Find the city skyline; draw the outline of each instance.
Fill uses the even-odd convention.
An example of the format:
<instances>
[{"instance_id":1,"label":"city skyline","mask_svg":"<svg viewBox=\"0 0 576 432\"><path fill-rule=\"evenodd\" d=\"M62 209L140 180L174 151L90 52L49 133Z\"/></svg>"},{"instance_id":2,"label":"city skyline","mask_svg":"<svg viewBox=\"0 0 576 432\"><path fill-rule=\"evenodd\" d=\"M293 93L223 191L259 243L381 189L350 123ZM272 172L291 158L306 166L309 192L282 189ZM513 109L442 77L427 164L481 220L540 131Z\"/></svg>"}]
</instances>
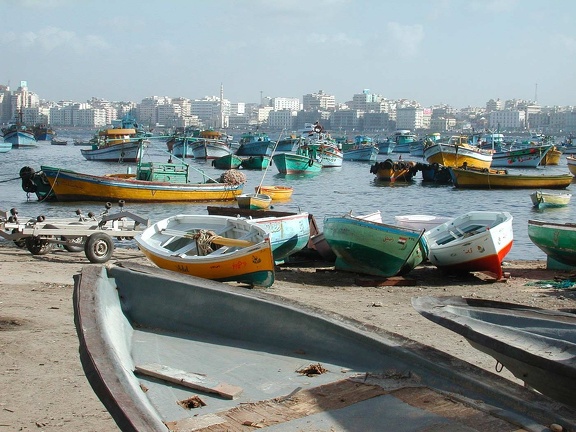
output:
<instances>
[{"instance_id":1,"label":"city skyline","mask_svg":"<svg viewBox=\"0 0 576 432\"><path fill-rule=\"evenodd\" d=\"M366 89L390 99L414 99L424 106L447 104L454 107L483 106L490 98L535 100L541 105L576 106L572 90L576 59L576 30L572 23L576 2L561 0L549 2L506 0L460 2L448 0L394 2L384 1L321 0L312 8L301 0L267 2L263 0L192 2L182 0L126 2L53 0L0 1L6 18L0 30L0 55L4 59L0 82L15 91L21 80L44 99L83 101L95 97L116 101L138 101L151 96L183 97L193 99L218 95L222 83L225 98L233 102L260 102L260 96L296 98L322 90L342 103Z\"/></svg>"}]
</instances>

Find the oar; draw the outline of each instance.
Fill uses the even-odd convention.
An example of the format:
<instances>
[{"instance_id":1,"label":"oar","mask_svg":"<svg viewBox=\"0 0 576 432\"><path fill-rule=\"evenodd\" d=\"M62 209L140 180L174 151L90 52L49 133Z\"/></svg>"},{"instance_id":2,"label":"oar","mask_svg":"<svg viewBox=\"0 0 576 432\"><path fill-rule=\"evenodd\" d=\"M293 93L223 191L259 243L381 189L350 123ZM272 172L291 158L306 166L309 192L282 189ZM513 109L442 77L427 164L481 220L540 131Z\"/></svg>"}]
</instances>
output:
<instances>
[{"instance_id":1,"label":"oar","mask_svg":"<svg viewBox=\"0 0 576 432\"><path fill-rule=\"evenodd\" d=\"M218 236L217 236L215 237L210 238L210 243L212 243L225 246L232 246L247 247L256 244L247 240L229 238Z\"/></svg>"}]
</instances>

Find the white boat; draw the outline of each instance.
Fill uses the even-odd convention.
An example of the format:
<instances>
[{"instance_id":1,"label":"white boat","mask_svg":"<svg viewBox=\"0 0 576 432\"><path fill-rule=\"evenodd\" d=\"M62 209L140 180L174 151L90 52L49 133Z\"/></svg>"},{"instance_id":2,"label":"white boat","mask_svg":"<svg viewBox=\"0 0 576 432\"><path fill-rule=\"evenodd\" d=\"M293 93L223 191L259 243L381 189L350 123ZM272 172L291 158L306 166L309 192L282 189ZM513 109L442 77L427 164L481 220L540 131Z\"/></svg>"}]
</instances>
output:
<instances>
[{"instance_id":1,"label":"white boat","mask_svg":"<svg viewBox=\"0 0 576 432\"><path fill-rule=\"evenodd\" d=\"M571 193L556 193L541 191L536 191L532 193L531 192L530 196L533 206L537 208L554 207L562 207L567 205L570 201L571 197Z\"/></svg>"},{"instance_id":2,"label":"white boat","mask_svg":"<svg viewBox=\"0 0 576 432\"><path fill-rule=\"evenodd\" d=\"M549 151L553 147L552 144L546 145L530 146L522 148L498 151L492 154L492 158L491 167L508 167L531 168L535 168L539 166Z\"/></svg>"},{"instance_id":3,"label":"white boat","mask_svg":"<svg viewBox=\"0 0 576 432\"><path fill-rule=\"evenodd\" d=\"M139 247L149 260L161 268L218 281L234 281L256 286L270 287L274 281L274 264L269 235L266 230L242 218L207 215L177 215L162 220L149 227L135 239Z\"/></svg>"},{"instance_id":4,"label":"white boat","mask_svg":"<svg viewBox=\"0 0 576 432\"><path fill-rule=\"evenodd\" d=\"M574 156L569 155L566 157L567 163L568 168L570 172L570 173L576 176L576 157Z\"/></svg>"},{"instance_id":5,"label":"white boat","mask_svg":"<svg viewBox=\"0 0 576 432\"><path fill-rule=\"evenodd\" d=\"M492 273L496 279L501 279L503 275L501 264L504 258L510 250L513 242L512 216L509 212L493 211L471 211L450 220L424 233L429 249L428 260L442 270L457 272L467 272L480 271Z\"/></svg>"},{"instance_id":6,"label":"white boat","mask_svg":"<svg viewBox=\"0 0 576 432\"><path fill-rule=\"evenodd\" d=\"M226 142L217 140L207 139L200 139L195 141L188 144L189 147L192 154L195 159L214 159L232 154L232 150Z\"/></svg>"},{"instance_id":7,"label":"white boat","mask_svg":"<svg viewBox=\"0 0 576 432\"><path fill-rule=\"evenodd\" d=\"M429 230L435 227L452 219L451 217L445 216L430 215L420 214L412 214L410 215L401 215L395 216L396 223L401 226L419 230Z\"/></svg>"}]
</instances>

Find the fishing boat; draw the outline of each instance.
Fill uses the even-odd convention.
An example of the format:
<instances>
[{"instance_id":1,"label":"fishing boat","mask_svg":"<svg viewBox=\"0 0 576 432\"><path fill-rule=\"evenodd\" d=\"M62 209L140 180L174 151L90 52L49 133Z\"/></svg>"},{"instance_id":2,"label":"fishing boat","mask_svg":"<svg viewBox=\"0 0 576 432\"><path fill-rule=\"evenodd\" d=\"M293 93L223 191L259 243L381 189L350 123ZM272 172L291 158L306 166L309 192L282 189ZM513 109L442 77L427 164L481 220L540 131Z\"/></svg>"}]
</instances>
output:
<instances>
[{"instance_id":1,"label":"fishing boat","mask_svg":"<svg viewBox=\"0 0 576 432\"><path fill-rule=\"evenodd\" d=\"M301 137L296 136L294 133L289 136L287 136L278 140L275 145L276 147L275 152L290 152L295 151L301 140Z\"/></svg>"},{"instance_id":2,"label":"fishing boat","mask_svg":"<svg viewBox=\"0 0 576 432\"><path fill-rule=\"evenodd\" d=\"M262 193L270 196L273 201L286 201L290 199L292 195L293 191L293 187L288 186L268 185L261 185L255 187L255 193Z\"/></svg>"},{"instance_id":3,"label":"fishing boat","mask_svg":"<svg viewBox=\"0 0 576 432\"><path fill-rule=\"evenodd\" d=\"M443 271L452 272L490 272L496 280L503 277L502 262L512 247L513 239L512 215L508 212L494 211L473 211L460 215L423 233L429 248L428 259L431 263Z\"/></svg>"},{"instance_id":4,"label":"fishing boat","mask_svg":"<svg viewBox=\"0 0 576 432\"><path fill-rule=\"evenodd\" d=\"M56 132L49 126L40 124L41 125L35 125L33 128L33 132L36 140L39 141L52 141L55 136L56 136Z\"/></svg>"},{"instance_id":5,"label":"fishing boat","mask_svg":"<svg viewBox=\"0 0 576 432\"><path fill-rule=\"evenodd\" d=\"M386 138L384 139L378 140L376 141L376 145L378 148L378 154L385 154L385 155L393 153L394 148L396 143L391 139L390 138Z\"/></svg>"},{"instance_id":6,"label":"fishing boat","mask_svg":"<svg viewBox=\"0 0 576 432\"><path fill-rule=\"evenodd\" d=\"M295 152L302 155L309 155L321 162L322 168L328 168L341 167L344 159L343 153L339 143L328 134L320 123L316 122L313 129L305 139L300 140L298 147L295 148Z\"/></svg>"},{"instance_id":7,"label":"fishing boat","mask_svg":"<svg viewBox=\"0 0 576 432\"><path fill-rule=\"evenodd\" d=\"M178 201L193 202L216 201L232 201L242 193L242 188L246 179L243 173L235 170L226 171L216 180L197 170L202 176L202 182L190 182L190 168L189 164L149 162L139 162L136 174L110 174L101 176L81 173L65 169L45 166L41 166L41 171L50 184L50 189L59 201L114 201L123 200L127 202L163 202Z\"/></svg>"},{"instance_id":8,"label":"fishing boat","mask_svg":"<svg viewBox=\"0 0 576 432\"><path fill-rule=\"evenodd\" d=\"M265 170L270 164L272 159L271 156L260 155L258 156L253 156L242 158L242 161L240 165L242 169L253 170Z\"/></svg>"},{"instance_id":9,"label":"fishing boat","mask_svg":"<svg viewBox=\"0 0 576 432\"><path fill-rule=\"evenodd\" d=\"M559 223L534 220L528 220L528 236L533 243L547 255L549 263L551 259L566 266L572 267L576 267L576 224L572 223Z\"/></svg>"},{"instance_id":10,"label":"fishing boat","mask_svg":"<svg viewBox=\"0 0 576 432\"><path fill-rule=\"evenodd\" d=\"M445 216L436 215L418 214L412 214L408 215L400 215L394 216L395 221L397 225L413 229L420 230L429 230L438 226L452 219L451 217Z\"/></svg>"},{"instance_id":11,"label":"fishing boat","mask_svg":"<svg viewBox=\"0 0 576 432\"><path fill-rule=\"evenodd\" d=\"M566 158L567 162L567 166L569 170L572 175L576 175L576 157L574 156L568 155Z\"/></svg>"},{"instance_id":12,"label":"fishing boat","mask_svg":"<svg viewBox=\"0 0 576 432\"><path fill-rule=\"evenodd\" d=\"M422 230L416 230L395 225L391 225L380 222L371 217L355 216L350 213L340 217L327 217L324 221L323 232L326 240L337 257L335 263L336 269L373 275L388 277L407 274L425 259L428 253L428 247Z\"/></svg>"},{"instance_id":13,"label":"fishing boat","mask_svg":"<svg viewBox=\"0 0 576 432\"><path fill-rule=\"evenodd\" d=\"M51 145L67 145L68 143L68 141L66 140L62 140L54 138L50 140Z\"/></svg>"},{"instance_id":14,"label":"fishing boat","mask_svg":"<svg viewBox=\"0 0 576 432\"><path fill-rule=\"evenodd\" d=\"M357 135L354 139L354 143L347 145L343 145L344 160L351 161L356 161L375 162L379 151L378 147L374 143L372 138L362 135Z\"/></svg>"},{"instance_id":15,"label":"fishing boat","mask_svg":"<svg viewBox=\"0 0 576 432\"><path fill-rule=\"evenodd\" d=\"M432 164L437 163L440 165L448 167L459 167L465 164L471 167L475 167L481 169L486 168L490 168L492 161L492 153L486 150L482 150L469 144L467 136L459 135L461 136L453 136L446 142L439 141L431 142L427 142L424 147L423 154L428 163Z\"/></svg>"},{"instance_id":16,"label":"fishing boat","mask_svg":"<svg viewBox=\"0 0 576 432\"><path fill-rule=\"evenodd\" d=\"M386 159L385 161L376 163L370 167L370 173L375 174L378 180L393 182L400 182L398 181L408 182L412 180L417 171L415 168L416 167L416 163L412 161L394 161L391 159Z\"/></svg>"},{"instance_id":17,"label":"fishing boat","mask_svg":"<svg viewBox=\"0 0 576 432\"><path fill-rule=\"evenodd\" d=\"M227 141L222 138L223 136L220 132L211 130L200 131L198 138L188 144L193 157L196 159L214 159L232 154L233 152Z\"/></svg>"},{"instance_id":18,"label":"fishing boat","mask_svg":"<svg viewBox=\"0 0 576 432\"><path fill-rule=\"evenodd\" d=\"M311 248L310 237L318 233L317 225L313 215L306 212L285 212L265 209L265 210L260 209L254 210L221 206L207 206L208 214L213 215L232 216L245 218L250 222L258 225L267 231L270 235L270 241L274 259L277 264L282 263L289 257L299 252L307 247Z\"/></svg>"},{"instance_id":19,"label":"fishing boat","mask_svg":"<svg viewBox=\"0 0 576 432\"><path fill-rule=\"evenodd\" d=\"M424 317L464 337L475 348L493 357L499 364L507 369L527 386L555 400L574 408L576 407L576 395L573 390L576 383L576 315L573 313L489 300L457 297L419 297L412 300L413 307Z\"/></svg>"},{"instance_id":20,"label":"fishing boat","mask_svg":"<svg viewBox=\"0 0 576 432\"><path fill-rule=\"evenodd\" d=\"M266 209L270 207L272 199L269 195L262 193L247 193L236 196L237 203L240 208L249 209Z\"/></svg>"},{"instance_id":21,"label":"fishing boat","mask_svg":"<svg viewBox=\"0 0 576 432\"><path fill-rule=\"evenodd\" d=\"M409 130L403 129L399 129L394 133L393 139L395 144L393 150L394 153L410 153L410 143L416 140L416 135Z\"/></svg>"},{"instance_id":22,"label":"fishing boat","mask_svg":"<svg viewBox=\"0 0 576 432\"><path fill-rule=\"evenodd\" d=\"M32 129L20 123L15 123L1 129L3 136L3 142L12 144L12 148L37 147L37 142Z\"/></svg>"},{"instance_id":23,"label":"fishing boat","mask_svg":"<svg viewBox=\"0 0 576 432\"><path fill-rule=\"evenodd\" d=\"M530 196L532 203L535 208L558 207L563 207L569 204L571 198L571 194L567 193L554 193L543 191L536 191L532 193L531 192Z\"/></svg>"},{"instance_id":24,"label":"fishing boat","mask_svg":"<svg viewBox=\"0 0 576 432\"><path fill-rule=\"evenodd\" d=\"M280 174L312 174L319 173L322 169L323 166L321 162L314 146L310 146L300 145L295 153L278 153L273 155L272 159Z\"/></svg>"},{"instance_id":25,"label":"fishing boat","mask_svg":"<svg viewBox=\"0 0 576 432\"><path fill-rule=\"evenodd\" d=\"M225 284L126 262L119 265L86 265L75 278L73 298L74 320L83 370L95 393L122 431L153 432L207 430L326 430L375 432L387 427L399 432L427 430L492 432L518 430L544 431L553 423L568 427L576 423L576 416L571 409L497 375L463 363L446 354L382 329L283 299L265 291L240 290Z\"/></svg>"},{"instance_id":26,"label":"fishing boat","mask_svg":"<svg viewBox=\"0 0 576 432\"><path fill-rule=\"evenodd\" d=\"M520 148L500 151L492 153L492 158L491 167L496 168L500 167L531 168L535 168L539 166L552 147L550 143L549 145L543 145L531 146Z\"/></svg>"},{"instance_id":27,"label":"fishing boat","mask_svg":"<svg viewBox=\"0 0 576 432\"><path fill-rule=\"evenodd\" d=\"M235 154L231 153L231 154L226 155L216 158L212 162L212 166L219 169L236 169L240 167L243 161L240 157Z\"/></svg>"},{"instance_id":28,"label":"fishing boat","mask_svg":"<svg viewBox=\"0 0 576 432\"><path fill-rule=\"evenodd\" d=\"M562 151L558 149L558 147L554 145L553 145L550 150L546 153L545 157L541 161L540 165L544 166L555 165L559 165L560 160L562 155Z\"/></svg>"},{"instance_id":29,"label":"fishing boat","mask_svg":"<svg viewBox=\"0 0 576 432\"><path fill-rule=\"evenodd\" d=\"M249 132L241 135L239 142L239 147L236 153L239 156L271 156L275 143L276 142L271 141L268 135L263 132Z\"/></svg>"},{"instance_id":30,"label":"fishing boat","mask_svg":"<svg viewBox=\"0 0 576 432\"><path fill-rule=\"evenodd\" d=\"M242 218L208 215L184 215L180 214L159 221L147 228L135 239L140 249L149 260L160 268L217 281L233 281L253 286L268 287L274 283L274 265L269 234L262 228Z\"/></svg>"},{"instance_id":31,"label":"fishing boat","mask_svg":"<svg viewBox=\"0 0 576 432\"><path fill-rule=\"evenodd\" d=\"M449 167L453 183L456 188L495 189L529 188L534 189L564 189L570 185L574 177L571 173L561 174L522 174L524 173L513 174L509 173L505 170L481 169L476 169L464 166L460 168Z\"/></svg>"}]
</instances>

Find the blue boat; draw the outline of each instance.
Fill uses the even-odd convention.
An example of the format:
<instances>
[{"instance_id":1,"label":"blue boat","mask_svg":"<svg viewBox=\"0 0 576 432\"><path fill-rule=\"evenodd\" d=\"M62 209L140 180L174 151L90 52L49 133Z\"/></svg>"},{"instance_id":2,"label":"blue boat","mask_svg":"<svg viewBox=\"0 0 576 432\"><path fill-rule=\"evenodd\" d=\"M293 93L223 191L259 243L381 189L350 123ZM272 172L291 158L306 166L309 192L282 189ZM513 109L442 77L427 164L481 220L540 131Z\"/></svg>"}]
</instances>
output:
<instances>
[{"instance_id":1,"label":"blue boat","mask_svg":"<svg viewBox=\"0 0 576 432\"><path fill-rule=\"evenodd\" d=\"M365 161L372 162L376 161L379 149L373 142L373 139L362 135L356 136L353 144L343 144L343 159L349 161Z\"/></svg>"},{"instance_id":2,"label":"blue boat","mask_svg":"<svg viewBox=\"0 0 576 432\"><path fill-rule=\"evenodd\" d=\"M396 153L410 153L410 143L416 140L416 136L408 130L396 130L394 137L395 144L394 151Z\"/></svg>"},{"instance_id":3,"label":"blue boat","mask_svg":"<svg viewBox=\"0 0 576 432\"><path fill-rule=\"evenodd\" d=\"M5 153L11 150L12 148L12 144L7 142L1 141L0 142L0 153Z\"/></svg>"},{"instance_id":4,"label":"blue boat","mask_svg":"<svg viewBox=\"0 0 576 432\"><path fill-rule=\"evenodd\" d=\"M12 144L12 148L27 147L33 147L37 146L37 142L32 129L31 129L24 125L17 123L2 129L3 136L4 142Z\"/></svg>"},{"instance_id":5,"label":"blue boat","mask_svg":"<svg viewBox=\"0 0 576 432\"><path fill-rule=\"evenodd\" d=\"M271 156L274 148L274 142L270 140L269 136L265 133L261 132L250 132L242 135L239 141L239 147L236 154L240 156Z\"/></svg>"},{"instance_id":6,"label":"blue boat","mask_svg":"<svg viewBox=\"0 0 576 432\"><path fill-rule=\"evenodd\" d=\"M39 141L52 141L53 139L56 135L55 131L49 126L43 125L37 125L33 127L33 132L36 140Z\"/></svg>"}]
</instances>

